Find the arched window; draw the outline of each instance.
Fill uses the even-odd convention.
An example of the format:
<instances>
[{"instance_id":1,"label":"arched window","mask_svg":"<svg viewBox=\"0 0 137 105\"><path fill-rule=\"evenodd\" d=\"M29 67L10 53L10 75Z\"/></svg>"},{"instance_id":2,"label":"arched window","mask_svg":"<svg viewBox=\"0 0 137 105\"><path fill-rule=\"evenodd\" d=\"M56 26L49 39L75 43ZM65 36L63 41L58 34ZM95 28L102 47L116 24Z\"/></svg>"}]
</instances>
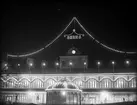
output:
<instances>
[{"instance_id":1,"label":"arched window","mask_svg":"<svg viewBox=\"0 0 137 105\"><path fill-rule=\"evenodd\" d=\"M96 79L90 78L86 83L86 88L99 88L99 83Z\"/></svg>"},{"instance_id":2,"label":"arched window","mask_svg":"<svg viewBox=\"0 0 137 105\"><path fill-rule=\"evenodd\" d=\"M45 87L46 88L51 85L55 84L55 80L50 78L51 79L46 80L44 88Z\"/></svg>"},{"instance_id":3,"label":"arched window","mask_svg":"<svg viewBox=\"0 0 137 105\"><path fill-rule=\"evenodd\" d=\"M111 79L107 78L106 78L102 79L102 81L100 83L100 88L112 88L113 86L113 81L112 83Z\"/></svg>"},{"instance_id":4,"label":"arched window","mask_svg":"<svg viewBox=\"0 0 137 105\"><path fill-rule=\"evenodd\" d=\"M7 88L15 88L17 85L17 81L15 79L11 78L12 79L7 80Z\"/></svg>"},{"instance_id":5,"label":"arched window","mask_svg":"<svg viewBox=\"0 0 137 105\"><path fill-rule=\"evenodd\" d=\"M28 79L24 78L20 81L19 81L18 85L19 83L19 88L30 88L30 83Z\"/></svg>"},{"instance_id":6,"label":"arched window","mask_svg":"<svg viewBox=\"0 0 137 105\"><path fill-rule=\"evenodd\" d=\"M83 86L83 81L79 78L76 79L72 82L77 85L77 86L82 88Z\"/></svg>"},{"instance_id":7,"label":"arched window","mask_svg":"<svg viewBox=\"0 0 137 105\"><path fill-rule=\"evenodd\" d=\"M137 78L135 77L136 78L132 78L129 82L129 88L136 88L136 84L137 86L136 82Z\"/></svg>"},{"instance_id":8,"label":"arched window","mask_svg":"<svg viewBox=\"0 0 137 105\"><path fill-rule=\"evenodd\" d=\"M44 87L44 83L41 81L43 80L41 80L37 78L38 79L33 80L32 84L31 82L31 87L34 88L43 88Z\"/></svg>"},{"instance_id":9,"label":"arched window","mask_svg":"<svg viewBox=\"0 0 137 105\"><path fill-rule=\"evenodd\" d=\"M128 82L123 78L118 78L114 83L115 88L128 88Z\"/></svg>"}]
</instances>

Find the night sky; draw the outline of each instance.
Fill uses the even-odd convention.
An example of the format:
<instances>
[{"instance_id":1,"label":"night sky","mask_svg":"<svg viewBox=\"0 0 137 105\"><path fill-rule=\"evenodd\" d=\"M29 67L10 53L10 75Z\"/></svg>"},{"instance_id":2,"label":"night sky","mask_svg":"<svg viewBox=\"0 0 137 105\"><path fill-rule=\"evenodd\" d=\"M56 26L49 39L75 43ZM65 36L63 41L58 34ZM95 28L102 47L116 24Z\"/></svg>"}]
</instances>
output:
<instances>
[{"instance_id":1,"label":"night sky","mask_svg":"<svg viewBox=\"0 0 137 105\"><path fill-rule=\"evenodd\" d=\"M136 29L137 31L136 20L137 16L136 15L136 3L134 2L130 3L125 1L121 3L114 2L102 3L104 2L94 3L90 2L86 3L78 2L73 3L73 2L69 3L63 2L41 3L14 3L2 4L2 18L1 22L2 42L2 54L18 54L22 53L31 52L43 47L50 41L60 34L62 30L63 30L73 17L77 17L77 18L86 29L90 32L94 33L95 37L100 41L105 43L113 48L117 48L121 50L132 51L137 51L137 48L135 44L136 42Z\"/></svg>"}]
</instances>

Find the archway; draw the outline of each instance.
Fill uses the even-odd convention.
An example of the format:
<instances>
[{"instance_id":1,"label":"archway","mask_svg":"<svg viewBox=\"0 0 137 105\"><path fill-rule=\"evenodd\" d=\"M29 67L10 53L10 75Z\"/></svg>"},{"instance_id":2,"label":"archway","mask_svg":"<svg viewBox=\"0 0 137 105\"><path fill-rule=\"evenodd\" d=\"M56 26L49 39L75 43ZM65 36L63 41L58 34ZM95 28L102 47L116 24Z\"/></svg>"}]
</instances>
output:
<instances>
[{"instance_id":1,"label":"archway","mask_svg":"<svg viewBox=\"0 0 137 105\"><path fill-rule=\"evenodd\" d=\"M76 105L74 104L81 105L81 94L82 90L81 90L74 84L70 82L65 80L62 80L58 82L55 84L50 86L46 89L47 95L46 103L49 105L50 103L50 105L59 104L69 104Z\"/></svg>"}]
</instances>

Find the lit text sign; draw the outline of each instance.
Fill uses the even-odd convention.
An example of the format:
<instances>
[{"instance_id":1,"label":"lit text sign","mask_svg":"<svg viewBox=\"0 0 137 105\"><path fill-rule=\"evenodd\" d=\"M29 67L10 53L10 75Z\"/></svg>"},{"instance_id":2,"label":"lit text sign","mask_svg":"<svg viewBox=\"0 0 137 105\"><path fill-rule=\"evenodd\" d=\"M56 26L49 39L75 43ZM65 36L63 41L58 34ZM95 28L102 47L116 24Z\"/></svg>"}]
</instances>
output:
<instances>
[{"instance_id":1,"label":"lit text sign","mask_svg":"<svg viewBox=\"0 0 137 105\"><path fill-rule=\"evenodd\" d=\"M67 36L63 36L68 38L66 39L81 39L82 37L82 35L69 35Z\"/></svg>"}]
</instances>

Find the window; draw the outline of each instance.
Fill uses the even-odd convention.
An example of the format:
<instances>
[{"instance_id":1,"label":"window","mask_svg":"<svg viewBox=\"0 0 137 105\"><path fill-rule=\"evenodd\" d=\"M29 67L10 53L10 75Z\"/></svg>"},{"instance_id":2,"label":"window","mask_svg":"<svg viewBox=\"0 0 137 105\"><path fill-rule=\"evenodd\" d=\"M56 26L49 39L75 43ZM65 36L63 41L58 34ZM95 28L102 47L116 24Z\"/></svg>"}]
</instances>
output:
<instances>
[{"instance_id":1,"label":"window","mask_svg":"<svg viewBox=\"0 0 137 105\"><path fill-rule=\"evenodd\" d=\"M41 80L37 78L37 79L34 80L31 85L32 88L43 88L44 87L43 84L42 80Z\"/></svg>"},{"instance_id":2,"label":"window","mask_svg":"<svg viewBox=\"0 0 137 105\"><path fill-rule=\"evenodd\" d=\"M100 88L112 88L113 87L113 83L109 78L105 78L101 80L103 81L100 82Z\"/></svg>"},{"instance_id":3,"label":"window","mask_svg":"<svg viewBox=\"0 0 137 105\"><path fill-rule=\"evenodd\" d=\"M114 86L116 87L114 88L128 88L128 82L123 78L118 78L115 82Z\"/></svg>"},{"instance_id":4,"label":"window","mask_svg":"<svg viewBox=\"0 0 137 105\"><path fill-rule=\"evenodd\" d=\"M134 78L132 78L129 82L129 88L136 88L136 77Z\"/></svg>"},{"instance_id":5,"label":"window","mask_svg":"<svg viewBox=\"0 0 137 105\"><path fill-rule=\"evenodd\" d=\"M51 79L49 79L45 82L45 86L44 87L46 88L51 85L55 84L55 80L54 80L50 78Z\"/></svg>"},{"instance_id":6,"label":"window","mask_svg":"<svg viewBox=\"0 0 137 105\"><path fill-rule=\"evenodd\" d=\"M7 80L7 87L10 88L15 88L17 84L17 81L15 79L11 78L12 79Z\"/></svg>"},{"instance_id":7,"label":"window","mask_svg":"<svg viewBox=\"0 0 137 105\"><path fill-rule=\"evenodd\" d=\"M30 83L28 79L25 78L23 79L19 82L19 87L22 88L30 88Z\"/></svg>"},{"instance_id":8,"label":"window","mask_svg":"<svg viewBox=\"0 0 137 105\"><path fill-rule=\"evenodd\" d=\"M99 82L95 79L92 78L90 79L86 82L86 88L99 88Z\"/></svg>"}]
</instances>

